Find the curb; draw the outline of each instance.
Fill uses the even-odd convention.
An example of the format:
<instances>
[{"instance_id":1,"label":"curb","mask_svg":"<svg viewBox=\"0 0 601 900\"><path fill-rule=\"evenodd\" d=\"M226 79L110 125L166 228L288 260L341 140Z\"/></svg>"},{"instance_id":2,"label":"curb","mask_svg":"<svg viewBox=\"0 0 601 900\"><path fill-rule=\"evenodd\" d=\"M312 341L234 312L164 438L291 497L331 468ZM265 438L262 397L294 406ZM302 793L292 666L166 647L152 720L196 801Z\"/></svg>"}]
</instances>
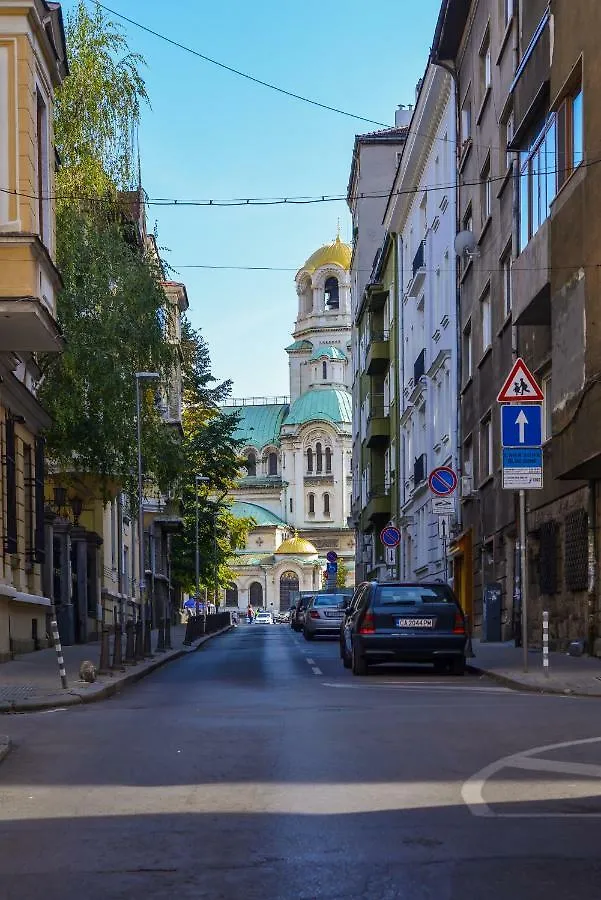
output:
<instances>
[{"instance_id":1,"label":"curb","mask_svg":"<svg viewBox=\"0 0 601 900\"><path fill-rule=\"evenodd\" d=\"M10 752L12 748L12 741L8 736L0 735L0 763L7 757Z\"/></svg>"},{"instance_id":2,"label":"curb","mask_svg":"<svg viewBox=\"0 0 601 900\"><path fill-rule=\"evenodd\" d=\"M233 629L234 625L229 625L209 635L202 637L195 646L172 651L158 657L143 669L134 670L120 677L114 682L103 685L101 689L91 694L80 694L73 690L63 694L56 694L51 698L26 700L16 703L3 702L0 706L0 715L13 713L41 711L63 707L94 703L110 698L120 692L123 688L140 680L167 664L199 650L209 641ZM0 736L0 762L1 758L2 739Z\"/></svg>"},{"instance_id":3,"label":"curb","mask_svg":"<svg viewBox=\"0 0 601 900\"><path fill-rule=\"evenodd\" d=\"M601 690L598 694L585 693L569 688L562 689L537 685L527 685L522 682L486 669L482 668L468 662L467 669L477 675L487 676L500 685L511 688L513 690L525 693L532 693L540 695L563 696L576 697L590 699L601 699Z\"/></svg>"}]
</instances>

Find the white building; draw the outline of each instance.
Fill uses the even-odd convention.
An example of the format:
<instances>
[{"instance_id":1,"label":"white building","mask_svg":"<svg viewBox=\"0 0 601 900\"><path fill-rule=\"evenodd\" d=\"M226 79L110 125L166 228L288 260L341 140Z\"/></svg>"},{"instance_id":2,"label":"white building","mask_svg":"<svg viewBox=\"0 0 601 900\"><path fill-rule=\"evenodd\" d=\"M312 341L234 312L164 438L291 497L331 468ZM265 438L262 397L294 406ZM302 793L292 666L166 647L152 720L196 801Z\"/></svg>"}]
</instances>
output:
<instances>
[{"instance_id":1,"label":"white building","mask_svg":"<svg viewBox=\"0 0 601 900\"><path fill-rule=\"evenodd\" d=\"M238 437L245 441L241 451L246 460L246 473L233 493L233 514L253 518L257 526L250 532L245 550L239 553L235 562L236 581L226 593L226 604L243 608L249 603L276 610L287 609L295 592L321 588L326 552L335 551L352 576L354 565L354 537L347 524L351 501L351 461L350 326L351 320L349 271L352 248L337 239L319 249L307 260L296 275L298 312L293 333L293 343L286 348L289 358L289 396L272 399L233 400L227 411L239 411Z\"/></svg>"},{"instance_id":2,"label":"white building","mask_svg":"<svg viewBox=\"0 0 601 900\"><path fill-rule=\"evenodd\" d=\"M392 190L384 226L397 240L398 278L397 314L399 322L397 356L401 370L400 427L401 475L398 481L400 518L403 537L401 547L400 576L405 579L447 578L443 559L454 519L445 520L445 529L440 528L439 517L433 514L428 479L431 470L442 465L457 467L457 414L458 400L454 242L456 230L455 173L455 103L451 78L442 68L429 65L420 86L407 140Z\"/></svg>"}]
</instances>

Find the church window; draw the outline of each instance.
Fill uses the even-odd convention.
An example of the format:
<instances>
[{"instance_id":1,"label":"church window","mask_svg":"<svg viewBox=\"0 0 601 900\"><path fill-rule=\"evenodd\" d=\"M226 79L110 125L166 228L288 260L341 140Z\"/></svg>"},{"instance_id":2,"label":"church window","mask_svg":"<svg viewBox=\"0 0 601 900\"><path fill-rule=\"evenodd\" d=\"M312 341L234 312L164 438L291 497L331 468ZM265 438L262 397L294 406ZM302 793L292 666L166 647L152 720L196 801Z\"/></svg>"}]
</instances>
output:
<instances>
[{"instance_id":1,"label":"church window","mask_svg":"<svg viewBox=\"0 0 601 900\"><path fill-rule=\"evenodd\" d=\"M334 277L329 277L325 282L325 309L330 310L339 309L339 285L338 280Z\"/></svg>"},{"instance_id":2,"label":"church window","mask_svg":"<svg viewBox=\"0 0 601 900\"><path fill-rule=\"evenodd\" d=\"M293 498L290 498L289 503L289 509L292 514L293 511Z\"/></svg>"},{"instance_id":3,"label":"church window","mask_svg":"<svg viewBox=\"0 0 601 900\"><path fill-rule=\"evenodd\" d=\"M323 498L323 508L324 516L330 517L330 497L329 493L324 493Z\"/></svg>"},{"instance_id":4,"label":"church window","mask_svg":"<svg viewBox=\"0 0 601 900\"><path fill-rule=\"evenodd\" d=\"M238 588L235 583L231 583L226 589L226 607L232 607L236 608L238 605Z\"/></svg>"},{"instance_id":5,"label":"church window","mask_svg":"<svg viewBox=\"0 0 601 900\"><path fill-rule=\"evenodd\" d=\"M325 469L326 473L331 473L332 469L332 455L330 447L326 447L325 452Z\"/></svg>"},{"instance_id":6,"label":"church window","mask_svg":"<svg viewBox=\"0 0 601 900\"><path fill-rule=\"evenodd\" d=\"M270 476L274 476L278 474L278 462L277 453L271 452L268 457L268 473Z\"/></svg>"},{"instance_id":7,"label":"church window","mask_svg":"<svg viewBox=\"0 0 601 900\"><path fill-rule=\"evenodd\" d=\"M312 493L308 493L308 511L309 515L315 515L315 495Z\"/></svg>"},{"instance_id":8,"label":"church window","mask_svg":"<svg viewBox=\"0 0 601 900\"><path fill-rule=\"evenodd\" d=\"M247 474L252 477L256 476L256 469L257 463L255 453L249 452L247 456L246 463Z\"/></svg>"},{"instance_id":9,"label":"church window","mask_svg":"<svg viewBox=\"0 0 601 900\"><path fill-rule=\"evenodd\" d=\"M311 473L312 471L313 473L313 452L312 448L309 447L307 450L307 471Z\"/></svg>"},{"instance_id":10,"label":"church window","mask_svg":"<svg viewBox=\"0 0 601 900\"><path fill-rule=\"evenodd\" d=\"M320 474L323 470L322 445L319 441L316 445L316 472Z\"/></svg>"},{"instance_id":11,"label":"church window","mask_svg":"<svg viewBox=\"0 0 601 900\"><path fill-rule=\"evenodd\" d=\"M323 380L327 380L327 364L326 360L323 360L322 365L322 378Z\"/></svg>"}]
</instances>

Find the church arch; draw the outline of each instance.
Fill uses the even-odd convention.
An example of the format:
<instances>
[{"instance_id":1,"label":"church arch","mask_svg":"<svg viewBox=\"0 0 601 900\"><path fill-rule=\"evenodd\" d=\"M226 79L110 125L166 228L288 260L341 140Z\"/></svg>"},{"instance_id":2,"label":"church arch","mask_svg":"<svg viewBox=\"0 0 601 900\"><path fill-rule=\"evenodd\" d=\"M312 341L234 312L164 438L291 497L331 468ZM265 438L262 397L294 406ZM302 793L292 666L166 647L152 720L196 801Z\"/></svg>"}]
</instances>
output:
<instances>
[{"instance_id":1,"label":"church arch","mask_svg":"<svg viewBox=\"0 0 601 900\"><path fill-rule=\"evenodd\" d=\"M329 517L331 515L330 506L330 494L327 492L323 494L323 513L325 517Z\"/></svg>"},{"instance_id":2,"label":"church arch","mask_svg":"<svg viewBox=\"0 0 601 900\"><path fill-rule=\"evenodd\" d=\"M231 608L238 608L238 588L235 583L231 583L226 589L225 596L226 607Z\"/></svg>"},{"instance_id":3,"label":"church arch","mask_svg":"<svg viewBox=\"0 0 601 900\"><path fill-rule=\"evenodd\" d=\"M299 590L299 580L297 575L292 571L284 571L280 578L280 610L283 611L289 609Z\"/></svg>"},{"instance_id":4,"label":"church arch","mask_svg":"<svg viewBox=\"0 0 601 900\"><path fill-rule=\"evenodd\" d=\"M257 473L257 457L255 452L251 450L247 452L245 465L247 472L247 476L255 477Z\"/></svg>"},{"instance_id":5,"label":"church arch","mask_svg":"<svg viewBox=\"0 0 601 900\"><path fill-rule=\"evenodd\" d=\"M324 286L324 305L326 310L338 310L340 305L339 288L339 283L337 277L331 276L326 279Z\"/></svg>"},{"instance_id":6,"label":"church arch","mask_svg":"<svg viewBox=\"0 0 601 900\"><path fill-rule=\"evenodd\" d=\"M253 608L259 608L263 606L263 585L259 582L256 581L251 583L249 591L249 601Z\"/></svg>"},{"instance_id":7,"label":"church arch","mask_svg":"<svg viewBox=\"0 0 601 900\"><path fill-rule=\"evenodd\" d=\"M331 473L332 469L332 453L331 448L326 446L325 451L325 469L326 473Z\"/></svg>"},{"instance_id":8,"label":"church arch","mask_svg":"<svg viewBox=\"0 0 601 900\"><path fill-rule=\"evenodd\" d=\"M277 476L278 472L278 456L276 452L272 451L268 455L268 475L273 476Z\"/></svg>"}]
</instances>

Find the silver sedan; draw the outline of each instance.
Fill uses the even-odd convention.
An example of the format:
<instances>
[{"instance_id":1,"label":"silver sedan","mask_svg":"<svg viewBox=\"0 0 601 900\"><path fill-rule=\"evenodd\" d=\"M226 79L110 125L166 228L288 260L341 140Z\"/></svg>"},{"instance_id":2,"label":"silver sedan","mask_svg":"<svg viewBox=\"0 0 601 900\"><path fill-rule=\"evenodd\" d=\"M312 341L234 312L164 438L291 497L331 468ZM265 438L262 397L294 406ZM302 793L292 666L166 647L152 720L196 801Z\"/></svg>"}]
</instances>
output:
<instances>
[{"instance_id":1,"label":"silver sedan","mask_svg":"<svg viewBox=\"0 0 601 900\"><path fill-rule=\"evenodd\" d=\"M344 593L330 593L318 594L311 598L305 614L304 621L303 634L306 640L311 640L318 635L332 635L339 636L340 628L346 603L349 599Z\"/></svg>"}]
</instances>

